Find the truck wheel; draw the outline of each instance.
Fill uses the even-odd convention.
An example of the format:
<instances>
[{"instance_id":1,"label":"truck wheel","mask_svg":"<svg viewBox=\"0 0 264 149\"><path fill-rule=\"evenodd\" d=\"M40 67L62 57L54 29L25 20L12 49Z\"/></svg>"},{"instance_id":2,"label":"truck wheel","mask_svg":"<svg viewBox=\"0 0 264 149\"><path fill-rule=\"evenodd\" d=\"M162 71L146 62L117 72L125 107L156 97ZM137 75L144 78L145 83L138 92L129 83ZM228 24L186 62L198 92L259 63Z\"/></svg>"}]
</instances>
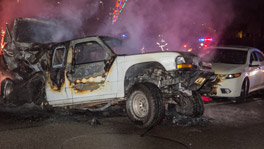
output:
<instances>
[{"instance_id":1,"label":"truck wheel","mask_svg":"<svg viewBox=\"0 0 264 149\"><path fill-rule=\"evenodd\" d=\"M159 123L162 119L164 115L164 106L162 98L162 95L160 91L155 85L148 83L140 83L142 84L137 84L133 86L128 95L128 97L126 103L126 107L128 116L133 122L137 124L138 127L143 128L148 128L153 126Z\"/></svg>"},{"instance_id":2,"label":"truck wheel","mask_svg":"<svg viewBox=\"0 0 264 149\"><path fill-rule=\"evenodd\" d=\"M204 111L204 102L201 96L197 91L193 91L194 104L195 106L194 105L195 111L194 109L193 117L199 117L203 115Z\"/></svg>"},{"instance_id":3,"label":"truck wheel","mask_svg":"<svg viewBox=\"0 0 264 149\"><path fill-rule=\"evenodd\" d=\"M11 79L7 79L3 81L2 80L1 87L1 95L5 102L7 101L5 101L8 95L11 95L9 94L13 91L14 85L13 81L9 80Z\"/></svg>"},{"instance_id":4,"label":"truck wheel","mask_svg":"<svg viewBox=\"0 0 264 149\"><path fill-rule=\"evenodd\" d=\"M185 95L187 94L182 93L179 98L181 98L182 99L178 100L176 107L176 112L179 114L192 117L199 117L203 115L204 111L204 104L202 99L199 93L195 91L193 91L193 95L191 96Z\"/></svg>"}]
</instances>

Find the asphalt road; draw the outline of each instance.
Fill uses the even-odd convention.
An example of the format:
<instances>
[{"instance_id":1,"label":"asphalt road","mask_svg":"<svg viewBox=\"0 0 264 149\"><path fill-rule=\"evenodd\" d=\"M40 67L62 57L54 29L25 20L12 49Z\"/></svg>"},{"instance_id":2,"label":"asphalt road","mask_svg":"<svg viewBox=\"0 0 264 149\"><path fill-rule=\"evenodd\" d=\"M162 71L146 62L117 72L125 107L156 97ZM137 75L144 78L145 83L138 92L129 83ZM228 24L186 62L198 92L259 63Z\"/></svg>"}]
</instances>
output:
<instances>
[{"instance_id":1,"label":"asphalt road","mask_svg":"<svg viewBox=\"0 0 264 149\"><path fill-rule=\"evenodd\" d=\"M234 149L249 148L264 148L264 100L253 97L247 103L237 104L228 101L205 104L205 112L203 118L192 119L184 117L168 118L163 120L161 124L149 130L140 129L134 126L121 110L114 113L100 113L92 114L84 111L57 109L53 112L46 113L41 111L33 105L26 105L13 109L1 108L0 113L0 148L6 148L10 149L17 148L27 149L36 148L50 149L95 148L112 148L116 149L131 148L194 148L230 148Z\"/></svg>"}]
</instances>

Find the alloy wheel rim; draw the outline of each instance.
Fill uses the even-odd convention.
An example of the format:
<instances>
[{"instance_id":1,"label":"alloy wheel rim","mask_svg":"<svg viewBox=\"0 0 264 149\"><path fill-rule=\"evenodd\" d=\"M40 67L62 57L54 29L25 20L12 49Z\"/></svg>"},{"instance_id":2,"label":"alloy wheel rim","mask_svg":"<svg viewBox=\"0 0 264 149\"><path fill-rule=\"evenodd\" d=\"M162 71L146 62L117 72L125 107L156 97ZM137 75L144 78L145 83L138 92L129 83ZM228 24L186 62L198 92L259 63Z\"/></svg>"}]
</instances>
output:
<instances>
[{"instance_id":1,"label":"alloy wheel rim","mask_svg":"<svg viewBox=\"0 0 264 149\"><path fill-rule=\"evenodd\" d=\"M148 115L149 109L149 104L147 98L142 92L138 92L134 97L132 105L133 105L133 110L136 116L140 118L142 118Z\"/></svg>"}]
</instances>

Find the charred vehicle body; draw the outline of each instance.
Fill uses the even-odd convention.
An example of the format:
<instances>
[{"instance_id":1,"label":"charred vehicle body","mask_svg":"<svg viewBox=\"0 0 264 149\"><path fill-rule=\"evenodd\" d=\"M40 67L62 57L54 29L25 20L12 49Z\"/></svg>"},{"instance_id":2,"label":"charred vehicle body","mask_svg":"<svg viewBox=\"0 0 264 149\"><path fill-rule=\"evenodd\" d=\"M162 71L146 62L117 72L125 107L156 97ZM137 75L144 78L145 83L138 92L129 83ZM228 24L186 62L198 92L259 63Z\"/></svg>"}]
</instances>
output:
<instances>
[{"instance_id":1,"label":"charred vehicle body","mask_svg":"<svg viewBox=\"0 0 264 149\"><path fill-rule=\"evenodd\" d=\"M201 94L212 94L214 83L216 76L213 72L209 63L202 63L197 56L190 53L172 52L163 52L139 54L130 55L118 54L123 48L122 41L116 38L105 36L93 36L85 38L77 39L59 43L47 44L34 44L28 49L16 52L20 53L27 52L37 52L28 57L17 58L12 54L7 54L9 48L4 51L5 58L8 66L13 67L14 63L19 64L23 58L23 66L26 65L30 71L26 73L12 69L14 72L18 72L17 80L22 80L15 86L12 93L5 100L12 103L14 99L18 102L25 102L25 100L44 105L76 107L81 108L86 108L93 111L98 111L103 110L112 105L121 101L126 101L126 108L129 118L139 126L144 128L152 126L158 123L163 117L167 105L173 105L174 110L181 114L193 117L198 117L202 115L204 109ZM33 66L37 65L38 69ZM18 92L22 92L23 96Z\"/></svg>"},{"instance_id":2,"label":"charred vehicle body","mask_svg":"<svg viewBox=\"0 0 264 149\"><path fill-rule=\"evenodd\" d=\"M13 80L9 80L6 85L8 90L4 100L8 104L21 104L27 102L33 102L39 105L50 105L54 107L62 106L64 107L85 108L92 111L101 111L106 109L110 106L119 102L126 101L126 108L128 117L140 127L146 128L155 125L162 119L166 109L171 106L177 113L193 117L198 117L202 115L204 110L203 101L200 95L205 95L214 94L213 86L215 85L216 76L213 72L209 63L201 63L199 57L190 53L174 52L163 52L139 54L130 55L120 54L125 48L121 40L112 37L104 36L94 36L72 40L64 42L48 43L39 43L35 41L28 43L19 42L16 38L16 32L12 34L8 33L9 40L3 50L5 62L12 73Z\"/></svg>"}]
</instances>

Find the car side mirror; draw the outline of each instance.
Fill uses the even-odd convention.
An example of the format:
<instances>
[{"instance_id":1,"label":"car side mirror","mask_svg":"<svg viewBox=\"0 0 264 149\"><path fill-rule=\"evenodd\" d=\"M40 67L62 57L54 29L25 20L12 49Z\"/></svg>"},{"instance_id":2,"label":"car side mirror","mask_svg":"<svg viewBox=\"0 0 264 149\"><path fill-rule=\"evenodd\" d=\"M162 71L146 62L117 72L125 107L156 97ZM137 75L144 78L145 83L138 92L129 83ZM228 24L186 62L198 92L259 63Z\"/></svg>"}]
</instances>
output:
<instances>
[{"instance_id":1,"label":"car side mirror","mask_svg":"<svg viewBox=\"0 0 264 149\"><path fill-rule=\"evenodd\" d=\"M253 62L249 65L252 67L254 67L259 66L259 62L257 61L251 61Z\"/></svg>"}]
</instances>

